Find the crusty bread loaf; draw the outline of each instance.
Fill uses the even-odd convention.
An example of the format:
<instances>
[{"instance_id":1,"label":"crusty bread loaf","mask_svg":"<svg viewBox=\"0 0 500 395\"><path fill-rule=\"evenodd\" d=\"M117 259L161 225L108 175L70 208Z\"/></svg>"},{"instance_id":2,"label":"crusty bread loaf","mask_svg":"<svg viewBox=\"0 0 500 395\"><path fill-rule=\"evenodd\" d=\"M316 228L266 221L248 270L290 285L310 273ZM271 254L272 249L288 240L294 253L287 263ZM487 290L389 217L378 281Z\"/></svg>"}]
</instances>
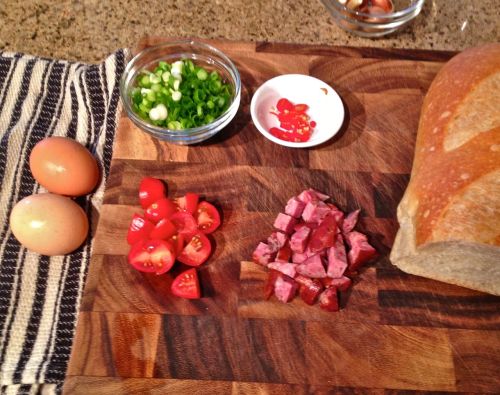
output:
<instances>
[{"instance_id":1,"label":"crusty bread loaf","mask_svg":"<svg viewBox=\"0 0 500 395\"><path fill-rule=\"evenodd\" d=\"M400 226L390 258L391 262L406 272L495 294L500 296L500 44L496 43L466 50L453 58L442 68L432 83L423 103L416 143L415 154L410 183L398 208L398 218Z\"/></svg>"}]
</instances>

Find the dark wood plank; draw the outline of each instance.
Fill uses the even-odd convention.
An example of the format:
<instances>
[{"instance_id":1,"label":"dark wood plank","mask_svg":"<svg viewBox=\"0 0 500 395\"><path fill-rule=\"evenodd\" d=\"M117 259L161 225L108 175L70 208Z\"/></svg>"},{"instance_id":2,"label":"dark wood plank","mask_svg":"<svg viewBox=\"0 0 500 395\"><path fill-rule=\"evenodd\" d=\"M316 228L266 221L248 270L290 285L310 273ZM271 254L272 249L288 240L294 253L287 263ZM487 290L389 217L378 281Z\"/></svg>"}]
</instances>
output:
<instances>
[{"instance_id":1,"label":"dark wood plank","mask_svg":"<svg viewBox=\"0 0 500 395\"><path fill-rule=\"evenodd\" d=\"M372 177L374 189L373 198L376 218L396 218L397 207L402 198L410 177L406 174L375 173Z\"/></svg>"},{"instance_id":2,"label":"dark wood plank","mask_svg":"<svg viewBox=\"0 0 500 395\"><path fill-rule=\"evenodd\" d=\"M486 331L450 330L450 343L452 348L455 368L456 381L457 389L461 391L500 393L500 384L498 380L500 376L500 331Z\"/></svg>"},{"instance_id":3,"label":"dark wood plank","mask_svg":"<svg viewBox=\"0 0 500 395\"><path fill-rule=\"evenodd\" d=\"M396 327L359 322L355 324L339 322L307 322L306 327L306 355L308 371L307 375L310 382L320 384L327 382L334 385L358 387L419 389L425 390L452 391L456 389L451 350L446 330L432 328Z\"/></svg>"},{"instance_id":4,"label":"dark wood plank","mask_svg":"<svg viewBox=\"0 0 500 395\"><path fill-rule=\"evenodd\" d=\"M117 394L138 395L186 394L201 395L211 394L218 395L253 395L257 394L268 395L349 395L365 394L376 395L384 395L384 389L372 389L364 388L360 389L344 387L297 385L291 384L280 384L256 382L238 382L206 380L163 379L151 378L146 379L128 378L107 378L83 376L71 376L66 380L63 393L70 395L84 395L98 393L104 395L113 395ZM395 395L402 394L404 392L395 390L386 392ZM416 395L426 392L407 391Z\"/></svg>"},{"instance_id":5,"label":"dark wood plank","mask_svg":"<svg viewBox=\"0 0 500 395\"><path fill-rule=\"evenodd\" d=\"M140 395L149 394L153 395L170 394L188 394L195 395L218 394L223 395L232 393L233 384L228 381L213 381L185 380L165 379L109 378L82 376L71 376L65 382L63 393L70 395L86 395L90 394L111 395L123 394L132 395Z\"/></svg>"},{"instance_id":6,"label":"dark wood plank","mask_svg":"<svg viewBox=\"0 0 500 395\"><path fill-rule=\"evenodd\" d=\"M227 318L219 318L207 316L192 317L167 315L163 317L162 335L159 340L158 350L155 368L155 377L213 380L226 380L300 384L308 381L304 368L305 364L303 342L305 334L304 323L297 321L282 321Z\"/></svg>"},{"instance_id":7,"label":"dark wood plank","mask_svg":"<svg viewBox=\"0 0 500 395\"><path fill-rule=\"evenodd\" d=\"M377 268L378 298L381 322L393 325L412 325L457 328L486 329L500 330L500 298L460 287L407 274L393 267Z\"/></svg>"},{"instance_id":8,"label":"dark wood plank","mask_svg":"<svg viewBox=\"0 0 500 395\"><path fill-rule=\"evenodd\" d=\"M69 376L81 376L144 377L153 377L154 365L156 359L157 345L161 324L161 316L150 314L137 315L90 312L80 312L74 342L78 346L72 348L72 354L67 372Z\"/></svg>"},{"instance_id":9,"label":"dark wood plank","mask_svg":"<svg viewBox=\"0 0 500 395\"><path fill-rule=\"evenodd\" d=\"M436 73L442 68L442 63L399 60L377 59L362 59L327 57L313 57L309 66L309 74L326 82L342 94L350 92L355 93L380 93L384 92L401 93L413 91L425 94Z\"/></svg>"},{"instance_id":10,"label":"dark wood plank","mask_svg":"<svg viewBox=\"0 0 500 395\"><path fill-rule=\"evenodd\" d=\"M210 39L197 39L197 41L205 42L210 44L225 52L233 53L244 52L263 52L275 54L292 54L312 56L319 56L317 55L336 57L363 58L399 59L418 60L444 62L448 60L458 52L454 51L430 50L394 48L360 47L341 46L309 45L289 43L267 42L253 42ZM140 39L137 46L137 51L146 47L157 45L163 42L175 39L174 37L147 36ZM183 39L186 37L179 37L176 39Z\"/></svg>"},{"instance_id":11,"label":"dark wood plank","mask_svg":"<svg viewBox=\"0 0 500 395\"><path fill-rule=\"evenodd\" d=\"M315 45L307 45L288 43L258 42L256 48L257 52L284 53L294 53L304 55L342 57L357 58L355 57L366 58L393 59L418 60L444 62L448 60L458 52L454 51L444 51L430 50L391 48L361 47L337 46Z\"/></svg>"}]
</instances>

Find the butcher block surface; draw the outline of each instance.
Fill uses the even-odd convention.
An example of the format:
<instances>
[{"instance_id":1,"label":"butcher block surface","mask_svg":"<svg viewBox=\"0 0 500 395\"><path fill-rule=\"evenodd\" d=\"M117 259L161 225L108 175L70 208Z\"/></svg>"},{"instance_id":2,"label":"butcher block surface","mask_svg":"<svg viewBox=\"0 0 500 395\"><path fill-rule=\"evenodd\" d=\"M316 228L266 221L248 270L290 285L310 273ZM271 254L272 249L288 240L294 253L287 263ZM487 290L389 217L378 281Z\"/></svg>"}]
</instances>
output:
<instances>
[{"instance_id":1,"label":"butcher block surface","mask_svg":"<svg viewBox=\"0 0 500 395\"><path fill-rule=\"evenodd\" d=\"M233 59L242 77L242 104L236 117L226 129L212 139L195 146L179 146L161 142L138 130L124 114L118 127L110 176L95 237L95 247L83 296L65 388L66 394L173 393L206 394L286 394L375 392L380 393L405 390L500 393L500 298L406 274L391 265L387 258L397 230L396 207L408 183L421 104L432 79L451 54L440 52L364 49L228 42L212 42ZM358 229L366 234L382 256L360 272L350 293L341 300L342 310L331 314L315 306L307 306L298 298L288 304L262 299L266 269L249 262L254 247L271 233L274 218L289 198L309 186L327 194L345 211L363 209ZM222 210L222 226L213 235L214 254L199 270L204 298L192 301L177 298L168 293L172 278L179 270L159 276L137 272L127 264L126 232L133 213L141 211L137 197L139 181L146 175L166 180L172 197L194 190ZM255 89L271 77L288 73L308 74L327 82L342 96L346 111L346 120L336 138L316 148L296 150L280 146L265 139L252 124L248 107ZM161 38L146 38L139 47L157 44Z\"/></svg>"}]
</instances>

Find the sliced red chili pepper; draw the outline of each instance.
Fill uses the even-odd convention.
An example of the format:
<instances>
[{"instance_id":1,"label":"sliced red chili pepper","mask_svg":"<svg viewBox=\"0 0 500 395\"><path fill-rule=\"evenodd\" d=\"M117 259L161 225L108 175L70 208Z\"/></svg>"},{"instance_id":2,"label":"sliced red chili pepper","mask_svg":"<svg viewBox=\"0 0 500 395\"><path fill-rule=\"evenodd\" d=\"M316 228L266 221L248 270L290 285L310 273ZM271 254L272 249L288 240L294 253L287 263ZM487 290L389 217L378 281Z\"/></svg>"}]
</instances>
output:
<instances>
[{"instance_id":1,"label":"sliced red chili pepper","mask_svg":"<svg viewBox=\"0 0 500 395\"><path fill-rule=\"evenodd\" d=\"M293 142L294 140L292 134L289 132L287 132L275 127L274 127L270 129L270 133L274 136L280 139Z\"/></svg>"},{"instance_id":2,"label":"sliced red chili pepper","mask_svg":"<svg viewBox=\"0 0 500 395\"><path fill-rule=\"evenodd\" d=\"M300 104L294 105L288 100L283 98L278 101L277 107L278 113L271 111L271 114L276 115L280 123L280 128L274 127L270 129L270 133L274 136L285 141L298 142L305 142L309 140L316 124L314 121L310 121L310 117L305 113L309 108L309 106L305 104Z\"/></svg>"},{"instance_id":3,"label":"sliced red chili pepper","mask_svg":"<svg viewBox=\"0 0 500 395\"><path fill-rule=\"evenodd\" d=\"M289 123L293 124L296 123L297 119L297 118L294 114L290 113L280 113L278 116L278 121L279 119L280 123Z\"/></svg>"},{"instance_id":4,"label":"sliced red chili pepper","mask_svg":"<svg viewBox=\"0 0 500 395\"><path fill-rule=\"evenodd\" d=\"M276 107L280 113L286 110L290 111L293 110L294 106L293 105L289 100L285 98L280 98L276 106Z\"/></svg>"},{"instance_id":5,"label":"sliced red chili pepper","mask_svg":"<svg viewBox=\"0 0 500 395\"><path fill-rule=\"evenodd\" d=\"M310 107L305 104L298 104L294 106L293 111L298 112L304 113L305 112L309 109L309 108Z\"/></svg>"}]
</instances>

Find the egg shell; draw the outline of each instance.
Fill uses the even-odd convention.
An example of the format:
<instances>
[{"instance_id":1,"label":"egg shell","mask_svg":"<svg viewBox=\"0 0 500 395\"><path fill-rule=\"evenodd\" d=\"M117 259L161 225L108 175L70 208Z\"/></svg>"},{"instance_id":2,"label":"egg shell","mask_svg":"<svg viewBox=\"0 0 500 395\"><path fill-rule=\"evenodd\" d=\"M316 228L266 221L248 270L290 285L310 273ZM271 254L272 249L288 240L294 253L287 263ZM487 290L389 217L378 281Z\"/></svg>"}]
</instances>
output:
<instances>
[{"instance_id":1,"label":"egg shell","mask_svg":"<svg viewBox=\"0 0 500 395\"><path fill-rule=\"evenodd\" d=\"M43 255L64 255L73 251L79 247L87 237L89 226L87 217L83 209L70 198L48 193L29 195L17 203L12 210L10 217L10 225L12 232L19 242L30 250Z\"/></svg>"},{"instance_id":2,"label":"egg shell","mask_svg":"<svg viewBox=\"0 0 500 395\"><path fill-rule=\"evenodd\" d=\"M95 187L99 179L99 169L96 160L88 150L82 145L76 141L69 138L61 137L49 137L38 142L30 153L30 168L34 178L44 187L50 192L68 196L79 196L84 195L92 191Z\"/></svg>"}]
</instances>

